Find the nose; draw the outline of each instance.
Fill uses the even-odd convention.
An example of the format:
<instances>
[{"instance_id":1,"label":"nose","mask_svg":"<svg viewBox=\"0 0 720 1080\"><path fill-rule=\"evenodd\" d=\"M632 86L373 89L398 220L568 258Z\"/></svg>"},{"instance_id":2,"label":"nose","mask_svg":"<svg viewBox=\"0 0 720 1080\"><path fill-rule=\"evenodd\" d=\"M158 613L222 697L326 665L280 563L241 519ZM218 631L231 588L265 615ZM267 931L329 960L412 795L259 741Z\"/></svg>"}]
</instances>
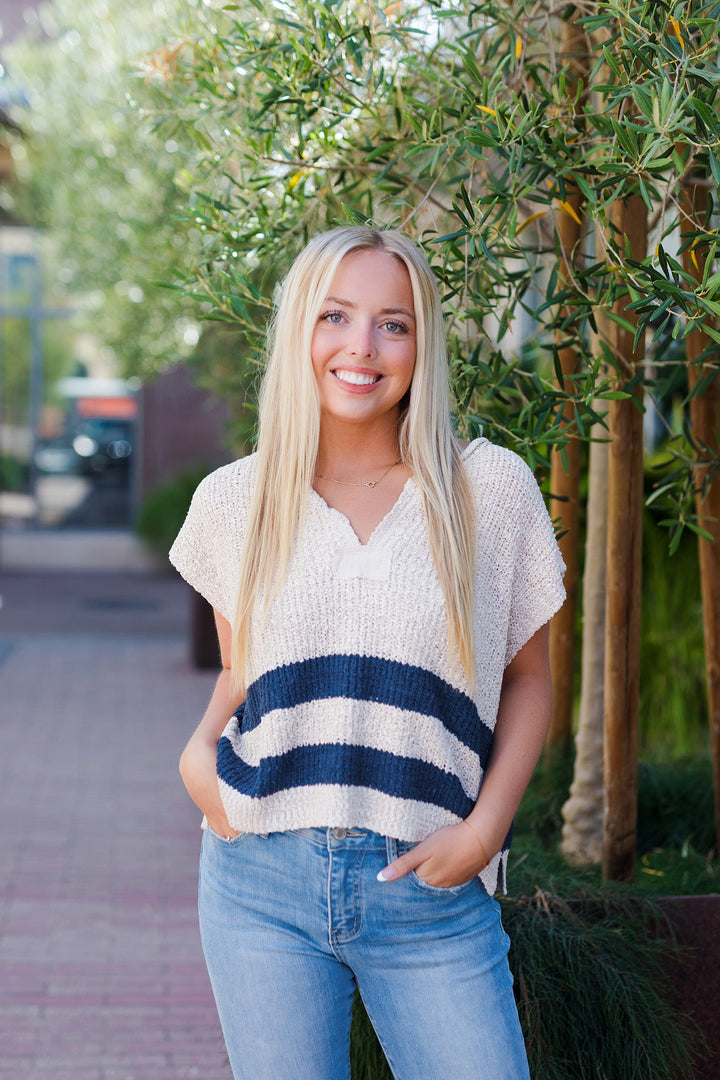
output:
<instances>
[{"instance_id":1,"label":"nose","mask_svg":"<svg viewBox=\"0 0 720 1080\"><path fill-rule=\"evenodd\" d=\"M372 324L368 321L359 319L354 322L348 345L348 355L364 357L373 355L375 350Z\"/></svg>"}]
</instances>

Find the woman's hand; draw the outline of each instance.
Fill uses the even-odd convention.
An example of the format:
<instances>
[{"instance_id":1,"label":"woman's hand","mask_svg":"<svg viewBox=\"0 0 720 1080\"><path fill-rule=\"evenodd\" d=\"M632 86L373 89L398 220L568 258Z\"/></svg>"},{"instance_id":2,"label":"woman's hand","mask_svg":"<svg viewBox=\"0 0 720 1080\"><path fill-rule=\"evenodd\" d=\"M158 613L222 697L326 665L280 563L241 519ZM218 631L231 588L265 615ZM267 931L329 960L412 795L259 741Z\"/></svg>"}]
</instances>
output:
<instances>
[{"instance_id":1,"label":"woman's hand","mask_svg":"<svg viewBox=\"0 0 720 1080\"><path fill-rule=\"evenodd\" d=\"M228 840L232 839L240 835L239 831L235 830L231 828L224 812L221 819L217 818L212 819L206 815L208 829L216 835Z\"/></svg>"},{"instance_id":2,"label":"woman's hand","mask_svg":"<svg viewBox=\"0 0 720 1080\"><path fill-rule=\"evenodd\" d=\"M238 834L230 826L222 803L218 786L216 770L217 744L209 740L197 731L188 743L180 759L180 771L183 782L191 798L206 817L208 825L212 831L223 837L230 837Z\"/></svg>"},{"instance_id":3,"label":"woman's hand","mask_svg":"<svg viewBox=\"0 0 720 1080\"><path fill-rule=\"evenodd\" d=\"M388 865L379 875L379 880L390 881L403 877L412 870L427 884L440 888L447 888L467 883L482 870L494 852L485 852L479 837L471 825L464 821L457 824L444 827L434 833Z\"/></svg>"},{"instance_id":4,"label":"woman's hand","mask_svg":"<svg viewBox=\"0 0 720 1080\"><path fill-rule=\"evenodd\" d=\"M217 778L217 750L220 737L228 721L243 699L233 693L229 667L230 661L231 629L230 624L219 612L215 611L215 618L223 666L207 709L198 727L190 739L181 757L179 767L183 782L190 796L205 816L210 830L228 839L239 834L230 827L221 799Z\"/></svg>"}]
</instances>

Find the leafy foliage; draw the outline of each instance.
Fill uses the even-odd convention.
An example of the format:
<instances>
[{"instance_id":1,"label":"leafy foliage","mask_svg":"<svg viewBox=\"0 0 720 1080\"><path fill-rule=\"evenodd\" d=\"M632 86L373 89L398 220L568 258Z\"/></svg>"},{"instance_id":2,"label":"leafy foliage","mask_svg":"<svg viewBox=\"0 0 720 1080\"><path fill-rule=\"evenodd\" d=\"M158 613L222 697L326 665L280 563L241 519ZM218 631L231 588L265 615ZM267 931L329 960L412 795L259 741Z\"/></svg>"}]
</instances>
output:
<instances>
[{"instance_id":1,"label":"leafy foliage","mask_svg":"<svg viewBox=\"0 0 720 1080\"><path fill-rule=\"evenodd\" d=\"M604 883L605 891L621 895L683 895L717 893L720 883L720 862L714 837L712 771L709 754L704 752L670 760L645 759L640 762L637 833L638 871L634 884ZM547 754L536 771L516 816L514 840L510 858L509 879L513 895L530 895L538 888L548 888L566 897L601 888L600 866L580 868L567 863L560 852L563 804L567 796L573 771L573 756L568 748L560 747L554 754Z\"/></svg>"},{"instance_id":2,"label":"leafy foliage","mask_svg":"<svg viewBox=\"0 0 720 1080\"><path fill-rule=\"evenodd\" d=\"M243 396L250 366L262 360L264 331L277 282L309 235L340 222L368 220L412 232L427 249L444 290L460 428L471 437L482 429L540 465L575 432L584 437L606 400L621 393L611 376L625 364L608 338L592 348L605 316L651 341L651 364L638 373L652 399L661 401L680 361L676 346L695 328L706 334L705 377L715 377L719 275L712 190L720 177L718 101L719 3L641 3L623 0L556 7L546 2L398 2L388 6L356 0L246 1L239 3L157 0L150 6L116 0L57 0L45 17L50 41L13 50L10 64L28 88L31 108L19 118L28 136L25 206L53 226L66 283L95 297L94 321L130 371L146 370L193 346L195 314L230 323L244 335L239 359L210 351L199 361L217 392ZM652 217L652 252L633 261L611 223L611 206L633 192L644 200ZM675 467L657 493L671 523L694 525L691 443L677 443ZM689 220L680 196L684 185L698 178L711 189L710 212L702 221ZM569 215L587 223L576 249L565 252L557 221ZM561 348L577 349L579 372L556 383ZM623 316L613 308L623 297L631 307Z\"/></svg>"},{"instance_id":3,"label":"leafy foliage","mask_svg":"<svg viewBox=\"0 0 720 1080\"><path fill-rule=\"evenodd\" d=\"M29 406L31 339L29 320L17 317L4 317L2 321L1 332L3 356L11 361L3 364L2 377L2 420L8 423L21 424L27 417ZM43 328L43 364L46 379L51 382L71 373L76 363L72 347L72 335L66 321L58 319L46 322Z\"/></svg>"},{"instance_id":4,"label":"leafy foliage","mask_svg":"<svg viewBox=\"0 0 720 1080\"><path fill-rule=\"evenodd\" d=\"M647 676L641 680L639 716L640 753L655 760L682 756L707 750L708 740L702 607L696 538L691 531L684 534L669 566L667 555L667 541L653 514L646 512L643 533L643 615L641 633L641 671ZM708 776L709 792L713 781Z\"/></svg>"},{"instance_id":5,"label":"leafy foliage","mask_svg":"<svg viewBox=\"0 0 720 1080\"><path fill-rule=\"evenodd\" d=\"M183 214L184 198L174 179L185 148L169 138L159 144L150 138L148 118L140 109L145 83L131 72L164 43L163 21L171 17L180 25L189 17L181 0L154 0L150 4L136 0L57 0L40 8L38 32L7 47L4 59L21 102L13 110L19 128L12 145L17 177L11 208L15 214L47 231L44 247L48 271L59 301L76 308L84 330L90 330L116 357L126 374L146 373L189 352L198 339L197 310L184 296L159 287L176 266L192 261L193 233Z\"/></svg>"},{"instance_id":6,"label":"leafy foliage","mask_svg":"<svg viewBox=\"0 0 720 1080\"><path fill-rule=\"evenodd\" d=\"M254 357L261 358L262 329L272 306L273 289L301 244L317 230L347 219L400 226L424 243L444 287L460 425L470 436L483 428L539 464L574 431L585 436L600 399L619 393L590 346L601 313L653 341L653 372L641 372L649 393L662 394L668 372L659 345L702 327L714 373L718 312L717 240L711 221L689 221L679 199L681 187L690 177L720 178L717 59L720 6L716 3L634 3L627 0L555 8L545 3L429 3L277 2L269 9L257 0L197 12L203 30L179 48L172 76L153 83L160 128L195 142L199 152L185 175L196 223L205 236L203 258L185 288L212 307L212 316L242 326ZM633 260L611 222L610 207L631 193L640 194L653 216L653 252ZM589 80L578 78L578 55L563 44L564 21L574 19L587 35ZM575 252L562 251L557 215L577 216L576 204L590 227ZM585 363L579 374L554 385L560 348L574 346ZM701 282L682 266L682 249L707 257ZM611 374L625 363L604 340L600 356ZM629 302L632 322L612 309L623 296ZM573 422L567 430L559 422L562 405ZM535 347L519 348L533 326Z\"/></svg>"}]
</instances>

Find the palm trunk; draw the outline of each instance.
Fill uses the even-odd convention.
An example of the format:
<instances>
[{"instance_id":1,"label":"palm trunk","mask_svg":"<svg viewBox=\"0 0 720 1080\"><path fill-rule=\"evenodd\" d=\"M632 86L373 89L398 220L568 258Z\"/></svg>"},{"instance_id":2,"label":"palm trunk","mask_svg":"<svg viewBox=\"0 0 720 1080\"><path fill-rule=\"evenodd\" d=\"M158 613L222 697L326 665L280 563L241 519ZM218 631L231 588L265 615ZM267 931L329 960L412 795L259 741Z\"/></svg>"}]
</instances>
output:
<instances>
[{"instance_id":1,"label":"palm trunk","mask_svg":"<svg viewBox=\"0 0 720 1080\"><path fill-rule=\"evenodd\" d=\"M607 506L608 447L605 428L599 424L594 426L591 433L592 440L589 455L589 485L583 593L582 678L573 780L569 796L562 809L563 824L561 850L568 860L578 865L600 863L602 859L603 839L603 737Z\"/></svg>"}]
</instances>

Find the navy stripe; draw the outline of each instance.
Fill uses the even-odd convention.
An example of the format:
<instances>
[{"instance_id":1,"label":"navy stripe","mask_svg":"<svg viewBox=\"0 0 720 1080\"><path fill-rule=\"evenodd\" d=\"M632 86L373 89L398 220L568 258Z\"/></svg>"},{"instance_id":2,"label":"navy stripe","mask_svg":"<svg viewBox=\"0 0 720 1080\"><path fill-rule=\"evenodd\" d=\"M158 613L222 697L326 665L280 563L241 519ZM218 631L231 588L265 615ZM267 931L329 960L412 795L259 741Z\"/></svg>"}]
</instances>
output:
<instances>
[{"instance_id":1,"label":"navy stripe","mask_svg":"<svg viewBox=\"0 0 720 1080\"><path fill-rule=\"evenodd\" d=\"M299 704L334 697L385 704L439 719L450 732L478 755L483 769L486 765L492 740L492 731L481 719L472 698L424 668L377 657L351 654L337 654L323 656L278 667L262 675L249 686L246 700L235 715L241 719L242 731L249 731L256 727L267 713L276 709L288 709Z\"/></svg>"},{"instance_id":2,"label":"navy stripe","mask_svg":"<svg viewBox=\"0 0 720 1080\"><path fill-rule=\"evenodd\" d=\"M441 807L461 817L467 817L475 804L465 793L458 779L438 767L414 758L403 757L369 747L340 744L307 745L298 747L281 755L264 758L258 766L252 766L237 757L228 737L221 737L218 747L217 768L219 778L245 796L260 798L282 791L309 785L326 784L368 788L393 796L414 800Z\"/></svg>"}]
</instances>

